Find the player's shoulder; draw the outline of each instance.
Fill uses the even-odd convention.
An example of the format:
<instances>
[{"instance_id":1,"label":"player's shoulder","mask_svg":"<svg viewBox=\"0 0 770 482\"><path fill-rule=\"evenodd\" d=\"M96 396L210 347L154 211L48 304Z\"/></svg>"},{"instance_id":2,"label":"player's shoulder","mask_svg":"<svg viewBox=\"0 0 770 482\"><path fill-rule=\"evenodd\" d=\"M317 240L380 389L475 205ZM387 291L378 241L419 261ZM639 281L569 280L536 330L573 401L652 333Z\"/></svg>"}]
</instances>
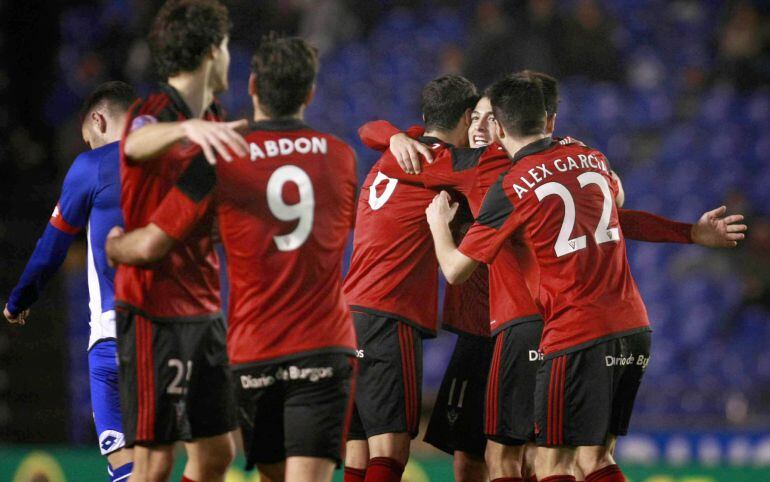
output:
<instances>
[{"instance_id":1,"label":"player's shoulder","mask_svg":"<svg viewBox=\"0 0 770 482\"><path fill-rule=\"evenodd\" d=\"M157 122L168 122L176 120L178 116L178 103L170 91L161 87L149 93L150 94L136 101L131 110L132 116L135 122L140 119L145 119L146 123Z\"/></svg>"}]
</instances>

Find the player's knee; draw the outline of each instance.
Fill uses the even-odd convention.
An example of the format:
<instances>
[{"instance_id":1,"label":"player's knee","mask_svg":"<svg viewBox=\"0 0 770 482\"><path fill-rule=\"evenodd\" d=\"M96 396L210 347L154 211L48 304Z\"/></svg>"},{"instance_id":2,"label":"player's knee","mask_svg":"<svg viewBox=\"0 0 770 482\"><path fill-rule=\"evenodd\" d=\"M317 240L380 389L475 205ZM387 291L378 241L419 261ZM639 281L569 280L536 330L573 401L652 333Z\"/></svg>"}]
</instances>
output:
<instances>
[{"instance_id":1,"label":"player's knee","mask_svg":"<svg viewBox=\"0 0 770 482\"><path fill-rule=\"evenodd\" d=\"M455 452L454 457L454 466L455 478L457 482L483 482L487 480L486 465L483 459L471 455L463 452Z\"/></svg>"},{"instance_id":2,"label":"player's knee","mask_svg":"<svg viewBox=\"0 0 770 482\"><path fill-rule=\"evenodd\" d=\"M203 458L203 463L204 471L210 474L224 474L235 459L235 446L233 440L229 437L224 439L219 443L210 447Z\"/></svg>"},{"instance_id":3,"label":"player's knee","mask_svg":"<svg viewBox=\"0 0 770 482\"><path fill-rule=\"evenodd\" d=\"M168 463L164 460L158 460L145 469L144 473L138 473L135 468L132 474L131 481L135 480L145 482L167 482L170 478L173 467L173 463Z\"/></svg>"},{"instance_id":4,"label":"player's knee","mask_svg":"<svg viewBox=\"0 0 770 482\"><path fill-rule=\"evenodd\" d=\"M607 448L582 447L578 450L577 459L577 464L581 471L587 475L610 465L616 464L610 450Z\"/></svg>"}]
</instances>

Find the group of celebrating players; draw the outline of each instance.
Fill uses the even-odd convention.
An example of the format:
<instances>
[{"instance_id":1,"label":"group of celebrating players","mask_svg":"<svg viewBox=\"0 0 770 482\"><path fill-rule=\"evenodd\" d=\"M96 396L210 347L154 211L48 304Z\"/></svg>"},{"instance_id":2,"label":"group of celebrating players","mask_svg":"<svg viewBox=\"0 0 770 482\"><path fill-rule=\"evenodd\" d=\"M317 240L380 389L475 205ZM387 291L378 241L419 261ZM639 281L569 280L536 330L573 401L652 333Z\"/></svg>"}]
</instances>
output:
<instances>
[{"instance_id":1,"label":"group of celebrating players","mask_svg":"<svg viewBox=\"0 0 770 482\"><path fill-rule=\"evenodd\" d=\"M116 81L101 85L82 108L82 135L92 150L78 157L66 177L60 200L4 313L9 322L23 324L43 285L61 264L76 233L87 229L91 330L89 364L95 425L112 481L167 481L171 474L175 442L184 441L188 457L182 481L222 481L235 455L235 428L240 428L248 468L257 467L264 481L330 481L335 466L345 462L345 482L400 481L421 419L422 340L437 335L439 267L448 281L442 325L459 335L424 439L454 456L457 481L625 481L612 456L617 436L626 434L636 393L650 358L650 326L626 257L624 238L731 248L745 236L741 215L726 215L725 206L704 214L696 224L677 223L645 212L622 209L623 187L603 154L570 137L553 138L558 102L557 81L544 74L526 71L503 77L480 96L472 82L456 74L437 78L424 86L421 103L424 124L402 132L385 121L370 122L359 130L363 142L382 153L358 192L354 150L335 137L306 125L303 112L313 97L318 60L315 50L299 38L265 37L254 54L248 92L254 108L253 121L225 122L215 95L228 89L228 11L215 0L168 0L157 15L149 39L155 64L166 83L139 101L130 86ZM222 241L230 289L227 322L222 316L216 243ZM354 231L352 265L343 281L342 264L350 230Z\"/></svg>"}]
</instances>

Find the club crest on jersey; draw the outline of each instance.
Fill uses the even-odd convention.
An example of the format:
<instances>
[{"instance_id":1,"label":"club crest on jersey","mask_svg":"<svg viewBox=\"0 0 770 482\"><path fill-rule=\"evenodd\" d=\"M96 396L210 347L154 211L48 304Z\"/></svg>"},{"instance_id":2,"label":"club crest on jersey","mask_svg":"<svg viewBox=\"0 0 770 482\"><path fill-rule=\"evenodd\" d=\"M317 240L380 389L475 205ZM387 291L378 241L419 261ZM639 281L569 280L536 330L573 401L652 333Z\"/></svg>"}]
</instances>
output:
<instances>
[{"instance_id":1,"label":"club crest on jersey","mask_svg":"<svg viewBox=\"0 0 770 482\"><path fill-rule=\"evenodd\" d=\"M156 117L149 115L142 115L133 119L131 126L131 131L134 131L140 128L150 124L154 124L158 122L158 120Z\"/></svg>"}]
</instances>

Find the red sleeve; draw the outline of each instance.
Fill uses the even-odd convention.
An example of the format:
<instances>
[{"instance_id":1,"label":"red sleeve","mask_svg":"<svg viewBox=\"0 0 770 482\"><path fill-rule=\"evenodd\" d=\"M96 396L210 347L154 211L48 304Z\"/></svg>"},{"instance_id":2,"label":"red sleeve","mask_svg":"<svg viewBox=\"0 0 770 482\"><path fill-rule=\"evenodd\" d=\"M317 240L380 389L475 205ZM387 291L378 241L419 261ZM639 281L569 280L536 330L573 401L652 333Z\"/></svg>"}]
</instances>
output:
<instances>
[{"instance_id":1,"label":"red sleeve","mask_svg":"<svg viewBox=\"0 0 770 482\"><path fill-rule=\"evenodd\" d=\"M359 128L358 133L360 138L365 145L370 148L384 153L389 147L390 143L390 139L393 135L403 132L389 122L382 120L368 122ZM424 127L419 125L413 125L407 129L404 133L415 140L424 134Z\"/></svg>"},{"instance_id":2,"label":"red sleeve","mask_svg":"<svg viewBox=\"0 0 770 482\"><path fill-rule=\"evenodd\" d=\"M202 154L198 154L190 163L177 181L175 186L169 191L151 217L150 222L155 224L168 235L178 241L183 240L207 212L212 202L216 179L213 167L209 165Z\"/></svg>"},{"instance_id":3,"label":"red sleeve","mask_svg":"<svg viewBox=\"0 0 770 482\"><path fill-rule=\"evenodd\" d=\"M369 148L383 152L389 148L390 138L401 131L389 122L384 120L377 120L368 122L359 128L358 133L362 142Z\"/></svg>"},{"instance_id":4,"label":"red sleeve","mask_svg":"<svg viewBox=\"0 0 770 482\"><path fill-rule=\"evenodd\" d=\"M489 264L493 262L504 243L518 228L520 224L519 216L514 212L513 205L504 190L503 185L504 178L502 176L499 181L491 186L484 199L479 215L474 223L468 231L458 249L463 254L479 262Z\"/></svg>"},{"instance_id":5,"label":"red sleeve","mask_svg":"<svg viewBox=\"0 0 770 482\"><path fill-rule=\"evenodd\" d=\"M624 236L628 239L651 242L663 242L692 244L691 232L692 224L673 221L647 212L624 209L619 209L618 212L620 225Z\"/></svg>"}]
</instances>

